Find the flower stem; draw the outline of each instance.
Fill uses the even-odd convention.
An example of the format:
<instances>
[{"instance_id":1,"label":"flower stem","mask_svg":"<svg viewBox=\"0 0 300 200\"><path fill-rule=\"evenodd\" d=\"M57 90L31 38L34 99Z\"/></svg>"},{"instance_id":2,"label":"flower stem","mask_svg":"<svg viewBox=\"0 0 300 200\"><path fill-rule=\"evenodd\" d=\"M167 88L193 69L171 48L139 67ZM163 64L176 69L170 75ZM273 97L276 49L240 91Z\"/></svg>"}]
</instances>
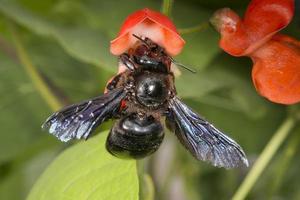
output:
<instances>
[{"instance_id":1,"label":"flower stem","mask_svg":"<svg viewBox=\"0 0 300 200\"><path fill-rule=\"evenodd\" d=\"M204 22L198 25L193 27L185 28L178 29L178 32L181 34L187 34L196 32L204 30L204 29L208 28L209 24L208 22Z\"/></svg>"},{"instance_id":2,"label":"flower stem","mask_svg":"<svg viewBox=\"0 0 300 200\"><path fill-rule=\"evenodd\" d=\"M282 183L288 170L293 158L294 158L297 152L300 141L299 130L300 132L300 128L298 125L298 128L294 129L291 137L290 137L284 150L281 157L276 160L278 160L275 167L276 167L274 172L277 176L273 178L273 182L271 185L269 194L271 199L272 196L276 195L277 190L280 189Z\"/></svg>"},{"instance_id":3,"label":"flower stem","mask_svg":"<svg viewBox=\"0 0 300 200\"><path fill-rule=\"evenodd\" d=\"M163 0L162 5L161 12L167 16L170 17L171 15L172 8L173 6L174 0Z\"/></svg>"},{"instance_id":4,"label":"flower stem","mask_svg":"<svg viewBox=\"0 0 300 200\"><path fill-rule=\"evenodd\" d=\"M287 117L275 133L258 158L242 183L233 196L232 200L240 200L245 199L245 198L254 185L257 180L261 175L263 171L269 163L272 158L273 157L280 146L284 141L288 135L292 128L294 128L294 127L296 123L296 119L292 116Z\"/></svg>"},{"instance_id":5,"label":"flower stem","mask_svg":"<svg viewBox=\"0 0 300 200\"><path fill-rule=\"evenodd\" d=\"M154 200L155 198L155 190L153 181L150 175L146 173L145 172L143 179L143 180L145 187L143 191L144 191L144 195L143 197L144 199L142 200Z\"/></svg>"},{"instance_id":6,"label":"flower stem","mask_svg":"<svg viewBox=\"0 0 300 200\"><path fill-rule=\"evenodd\" d=\"M59 101L45 82L44 80L31 61L23 45L19 36L13 23L9 21L8 23L11 33L12 38L16 49L17 55L19 59L21 64L24 68L30 79L38 92L45 101L50 107L53 110L57 110L63 106L63 104Z\"/></svg>"}]
</instances>

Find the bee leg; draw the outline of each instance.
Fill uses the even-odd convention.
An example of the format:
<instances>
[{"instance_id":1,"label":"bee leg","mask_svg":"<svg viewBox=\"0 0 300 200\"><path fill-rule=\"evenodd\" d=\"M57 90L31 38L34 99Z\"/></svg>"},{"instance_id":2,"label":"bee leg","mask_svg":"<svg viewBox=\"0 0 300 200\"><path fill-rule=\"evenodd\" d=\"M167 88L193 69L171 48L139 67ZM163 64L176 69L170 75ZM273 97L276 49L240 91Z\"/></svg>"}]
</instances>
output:
<instances>
[{"instance_id":1,"label":"bee leg","mask_svg":"<svg viewBox=\"0 0 300 200\"><path fill-rule=\"evenodd\" d=\"M120 80L122 73L118 74L108 81L108 84L107 82L105 93L108 91L110 91L116 88L116 87Z\"/></svg>"},{"instance_id":2,"label":"bee leg","mask_svg":"<svg viewBox=\"0 0 300 200\"><path fill-rule=\"evenodd\" d=\"M134 63L130 57L127 53L124 53L120 55L119 57L120 61L130 70L133 71L137 68L136 67Z\"/></svg>"}]
</instances>

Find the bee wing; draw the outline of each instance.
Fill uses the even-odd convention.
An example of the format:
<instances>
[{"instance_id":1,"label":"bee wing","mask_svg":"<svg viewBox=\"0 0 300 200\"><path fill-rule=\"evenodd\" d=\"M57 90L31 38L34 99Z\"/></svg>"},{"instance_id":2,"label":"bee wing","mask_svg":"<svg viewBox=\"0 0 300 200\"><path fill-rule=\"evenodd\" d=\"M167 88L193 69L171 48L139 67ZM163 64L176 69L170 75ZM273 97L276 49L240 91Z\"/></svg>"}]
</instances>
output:
<instances>
[{"instance_id":1,"label":"bee wing","mask_svg":"<svg viewBox=\"0 0 300 200\"><path fill-rule=\"evenodd\" d=\"M93 130L105 120L114 116L119 110L122 99L124 99L126 94L123 88L118 88L104 94L104 95L69 106L66 107L50 116L42 126L43 129L49 130L49 133L55 136L60 140L66 142L73 138L82 139L82 138L87 139Z\"/></svg>"},{"instance_id":2,"label":"bee wing","mask_svg":"<svg viewBox=\"0 0 300 200\"><path fill-rule=\"evenodd\" d=\"M232 168L238 167L243 165L248 166L248 162L245 154L240 146L233 140L214 127L213 125L206 121L193 111L176 97L175 97L169 101L170 114L167 118L167 123L175 132L175 133L181 142L193 155L195 157L200 160L206 161L217 167Z\"/></svg>"}]
</instances>

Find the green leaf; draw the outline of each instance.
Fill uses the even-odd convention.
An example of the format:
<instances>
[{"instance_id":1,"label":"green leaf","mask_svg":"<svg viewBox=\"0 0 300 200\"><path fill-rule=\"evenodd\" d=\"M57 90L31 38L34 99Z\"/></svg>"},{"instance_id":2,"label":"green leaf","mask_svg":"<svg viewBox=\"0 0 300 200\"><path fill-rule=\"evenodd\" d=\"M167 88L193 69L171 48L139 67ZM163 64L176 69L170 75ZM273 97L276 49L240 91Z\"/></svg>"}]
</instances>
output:
<instances>
[{"instance_id":1,"label":"green leaf","mask_svg":"<svg viewBox=\"0 0 300 200\"><path fill-rule=\"evenodd\" d=\"M131 200L138 199L138 180L136 166L136 162L131 160L122 160L111 156L105 149L105 142L107 135L106 133L102 133L97 136L85 142L81 142L71 147L65 151L49 166L36 183L28 196L28 200L43 200L78 199L114 199Z\"/></svg>"},{"instance_id":2,"label":"green leaf","mask_svg":"<svg viewBox=\"0 0 300 200\"><path fill-rule=\"evenodd\" d=\"M49 36L55 38L69 54L79 59L84 62L92 64L98 66L104 66L113 71L115 68L111 66L116 66L116 61L114 57L110 55L109 50L109 40L107 36L102 32L98 30L93 31L84 27L64 27L57 23L49 21L40 16L36 15L29 10L12 1L2 0L0 2L0 11L5 15L21 24L37 34L44 36Z\"/></svg>"}]
</instances>

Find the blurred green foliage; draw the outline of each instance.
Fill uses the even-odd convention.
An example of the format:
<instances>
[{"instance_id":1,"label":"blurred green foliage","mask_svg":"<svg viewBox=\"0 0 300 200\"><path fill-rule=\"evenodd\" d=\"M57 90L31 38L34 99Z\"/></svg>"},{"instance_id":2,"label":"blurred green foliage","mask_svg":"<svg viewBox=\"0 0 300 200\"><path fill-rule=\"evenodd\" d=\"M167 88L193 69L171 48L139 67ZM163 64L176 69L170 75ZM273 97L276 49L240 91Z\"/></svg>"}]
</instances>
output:
<instances>
[{"instance_id":1,"label":"blurred green foliage","mask_svg":"<svg viewBox=\"0 0 300 200\"><path fill-rule=\"evenodd\" d=\"M42 176L41 176L29 195L28 200L57 199L121 199L138 199L138 178L133 174L137 174L136 167L135 168L136 162L132 160L125 161L117 158L114 158L105 151L105 140L107 136L107 133L101 133L100 135L93 138L86 142L71 147L57 158L48 168Z\"/></svg>"},{"instance_id":2,"label":"blurred green foliage","mask_svg":"<svg viewBox=\"0 0 300 200\"><path fill-rule=\"evenodd\" d=\"M69 145L60 142L40 129L40 125L52 111L41 97L19 60L12 38L10 26L14 25L25 49L35 67L58 97L64 103L74 102L100 95L107 81L117 70L117 59L109 53L109 41L115 37L121 24L127 15L135 10L147 7L160 10L161 1L146 0L142 1L69 0L0 0L0 126L0 199L24 199L40 175L57 155ZM234 58L222 52L218 47L218 35L210 26L204 30L183 35L186 45L182 53L176 58L181 62L197 69L198 73L194 74L184 71L176 82L178 94L192 107L237 141L244 149L251 163L256 159L274 132L289 113L287 107L268 102L257 94L251 82L251 62L246 58ZM175 196L191 199L230 199L249 169L226 170L214 168L202 162L196 161L179 143L172 134L168 133L164 143L157 153L145 160L145 172L152 175L156 199L170 199ZM298 145L300 129L296 128L284 144L250 194L249 199L300 199L299 182L300 175L298 171L300 163L295 156L299 151ZM55 191L47 190L47 179L57 180L59 185L64 184L63 179L73 178L74 172L78 172L78 176L86 170L81 167L101 168L102 162L108 162L107 153L103 154L105 134L86 142L82 142L63 153L48 169L38 182L42 184L35 188L29 199L41 199L37 196L44 190L49 192L49 199L56 199ZM241 11L245 9L248 1L215 0L211 1L199 0L175 0L171 16L178 28L188 28L207 22L215 9L226 6ZM108 182L105 187L110 192L133 189L131 194L136 195L137 188L135 177L135 165L115 159L113 163L128 166L121 169L112 167L113 173L107 169L107 175L113 174L111 178L119 183ZM87 149L96 149L87 162L80 163L81 168L77 168L77 159L87 154ZM59 171L67 161L74 164L64 177L59 176ZM299 24L294 23L286 31L293 35L300 35ZM83 180L84 187L77 183L75 189L88 188L92 182ZM99 172L92 175L91 180L105 180ZM99 131L109 129L110 122L99 128ZM152 184L147 177L148 185ZM271 185L272 180L277 181Z\"/></svg>"}]
</instances>

